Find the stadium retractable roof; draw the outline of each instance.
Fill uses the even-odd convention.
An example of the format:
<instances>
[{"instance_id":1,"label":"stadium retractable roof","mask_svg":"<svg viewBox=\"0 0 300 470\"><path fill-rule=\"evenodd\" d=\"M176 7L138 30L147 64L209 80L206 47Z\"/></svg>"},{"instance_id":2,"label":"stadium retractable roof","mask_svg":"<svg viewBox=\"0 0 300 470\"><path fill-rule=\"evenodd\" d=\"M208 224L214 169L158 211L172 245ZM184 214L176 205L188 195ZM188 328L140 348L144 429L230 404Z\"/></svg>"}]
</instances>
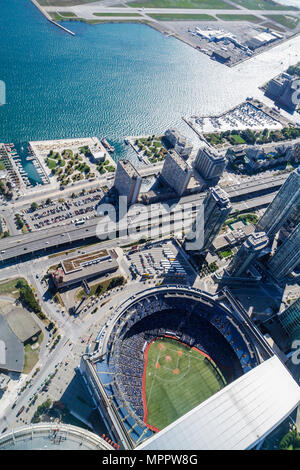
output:
<instances>
[{"instance_id":1,"label":"stadium retractable roof","mask_svg":"<svg viewBox=\"0 0 300 470\"><path fill-rule=\"evenodd\" d=\"M261 439L265 437L293 411L300 401L300 388L277 356L273 356L244 375L171 424L136 448L137 450L241 450L253 448Z\"/></svg>"}]
</instances>

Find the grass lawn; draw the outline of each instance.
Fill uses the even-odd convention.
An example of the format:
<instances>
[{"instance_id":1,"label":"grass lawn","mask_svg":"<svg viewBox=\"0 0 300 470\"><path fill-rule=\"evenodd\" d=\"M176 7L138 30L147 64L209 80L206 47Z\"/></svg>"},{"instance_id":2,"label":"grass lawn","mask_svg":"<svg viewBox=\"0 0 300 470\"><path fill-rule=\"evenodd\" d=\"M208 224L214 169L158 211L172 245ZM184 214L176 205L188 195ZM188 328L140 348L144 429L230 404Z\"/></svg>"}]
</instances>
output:
<instances>
[{"instance_id":1,"label":"grass lawn","mask_svg":"<svg viewBox=\"0 0 300 470\"><path fill-rule=\"evenodd\" d=\"M141 15L137 13L93 13L94 16L105 17L141 17Z\"/></svg>"},{"instance_id":2,"label":"grass lawn","mask_svg":"<svg viewBox=\"0 0 300 470\"><path fill-rule=\"evenodd\" d=\"M31 344L27 344L24 348L24 354L25 352L23 371L24 374L28 374L33 368L38 361L39 357L39 350L38 348L34 350L31 348ZM39 345L42 343L43 339L43 333L39 333L38 341Z\"/></svg>"},{"instance_id":3,"label":"grass lawn","mask_svg":"<svg viewBox=\"0 0 300 470\"><path fill-rule=\"evenodd\" d=\"M262 22L262 19L250 14L249 15L233 14L218 14L217 17L218 18L225 21L246 21L255 23L259 23Z\"/></svg>"},{"instance_id":4,"label":"grass lawn","mask_svg":"<svg viewBox=\"0 0 300 470\"><path fill-rule=\"evenodd\" d=\"M144 373L143 384L147 407L145 415L145 420L147 424L159 430L165 427L204 401L225 386L225 380L214 368L210 360L197 350L191 348L171 338L159 338L149 345L146 351L147 359L146 369Z\"/></svg>"},{"instance_id":5,"label":"grass lawn","mask_svg":"<svg viewBox=\"0 0 300 470\"><path fill-rule=\"evenodd\" d=\"M299 18L295 17L296 16L284 15L266 15L266 17L290 29L294 29L297 25L299 21Z\"/></svg>"},{"instance_id":6,"label":"grass lawn","mask_svg":"<svg viewBox=\"0 0 300 470\"><path fill-rule=\"evenodd\" d=\"M225 250L221 252L220 253L220 254L222 258L226 258L232 255L234 253L230 250Z\"/></svg>"},{"instance_id":7,"label":"grass lawn","mask_svg":"<svg viewBox=\"0 0 300 470\"><path fill-rule=\"evenodd\" d=\"M296 7L288 6L284 6L272 0L232 0L237 4L247 8L251 10L297 10L297 8Z\"/></svg>"},{"instance_id":8,"label":"grass lawn","mask_svg":"<svg viewBox=\"0 0 300 470\"><path fill-rule=\"evenodd\" d=\"M16 278L14 279L2 282L0 282L0 295L5 295L7 294L11 295L16 291L17 291L17 295L14 295L14 297L18 297L19 293L19 289L16 286L17 282L20 280L21 280L27 283L27 281L23 278Z\"/></svg>"},{"instance_id":9,"label":"grass lawn","mask_svg":"<svg viewBox=\"0 0 300 470\"><path fill-rule=\"evenodd\" d=\"M132 2L128 2L128 6L140 8L188 8L211 9L236 9L232 6L222 0L151 0L147 0L143 3L136 1Z\"/></svg>"},{"instance_id":10,"label":"grass lawn","mask_svg":"<svg viewBox=\"0 0 300 470\"><path fill-rule=\"evenodd\" d=\"M115 279L117 279L121 276L115 276L117 277L110 278L106 280L90 285L91 292L90 292L89 296L97 296L102 295L108 290L110 290L110 286L111 282ZM76 293L75 298L77 300L81 300L84 294L84 291L85 290L81 289ZM126 283L126 279L124 277L122 286Z\"/></svg>"},{"instance_id":11,"label":"grass lawn","mask_svg":"<svg viewBox=\"0 0 300 470\"><path fill-rule=\"evenodd\" d=\"M169 14L165 13L167 14L155 14L147 15L155 19L168 21L169 20L195 20L212 21L216 21L216 20L213 16L205 14Z\"/></svg>"},{"instance_id":12,"label":"grass lawn","mask_svg":"<svg viewBox=\"0 0 300 470\"><path fill-rule=\"evenodd\" d=\"M0 170L5 170L6 168L5 164L3 160L0 160Z\"/></svg>"},{"instance_id":13,"label":"grass lawn","mask_svg":"<svg viewBox=\"0 0 300 470\"><path fill-rule=\"evenodd\" d=\"M74 13L69 11L61 11L58 13L62 16L71 17L76 17L78 16Z\"/></svg>"},{"instance_id":14,"label":"grass lawn","mask_svg":"<svg viewBox=\"0 0 300 470\"><path fill-rule=\"evenodd\" d=\"M74 6L86 3L91 3L95 1L96 0L38 0L38 3L42 6Z\"/></svg>"},{"instance_id":15,"label":"grass lawn","mask_svg":"<svg viewBox=\"0 0 300 470\"><path fill-rule=\"evenodd\" d=\"M245 142L245 140L240 136L236 134L231 134L230 138L231 137L237 144L244 144Z\"/></svg>"},{"instance_id":16,"label":"grass lawn","mask_svg":"<svg viewBox=\"0 0 300 470\"><path fill-rule=\"evenodd\" d=\"M52 169L56 168L56 160L55 160L48 158L47 160L47 164L48 168L52 170Z\"/></svg>"}]
</instances>

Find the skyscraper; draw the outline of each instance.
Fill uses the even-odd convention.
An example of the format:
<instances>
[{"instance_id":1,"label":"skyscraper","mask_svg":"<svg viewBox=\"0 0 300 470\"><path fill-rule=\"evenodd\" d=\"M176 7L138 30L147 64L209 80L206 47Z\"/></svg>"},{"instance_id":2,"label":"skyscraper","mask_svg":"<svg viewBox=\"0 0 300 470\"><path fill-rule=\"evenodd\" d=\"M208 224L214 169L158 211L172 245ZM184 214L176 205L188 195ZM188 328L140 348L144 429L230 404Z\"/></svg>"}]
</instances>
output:
<instances>
[{"instance_id":1,"label":"skyscraper","mask_svg":"<svg viewBox=\"0 0 300 470\"><path fill-rule=\"evenodd\" d=\"M185 249L195 251L201 250L202 251L208 249L221 229L229 214L232 208L227 193L218 186L217 186L209 191L198 212L191 231L188 235L185 244Z\"/></svg>"},{"instance_id":2,"label":"skyscraper","mask_svg":"<svg viewBox=\"0 0 300 470\"><path fill-rule=\"evenodd\" d=\"M238 277L245 273L247 269L259 255L267 246L269 242L267 235L264 232L252 233L248 238L242 245L237 253L234 257L226 270L229 275L233 277Z\"/></svg>"},{"instance_id":3,"label":"skyscraper","mask_svg":"<svg viewBox=\"0 0 300 470\"><path fill-rule=\"evenodd\" d=\"M190 155L192 151L193 147L189 140L184 137L177 129L168 129L165 133L165 138L169 143L169 144L179 155L185 159L187 159Z\"/></svg>"},{"instance_id":4,"label":"skyscraper","mask_svg":"<svg viewBox=\"0 0 300 470\"><path fill-rule=\"evenodd\" d=\"M270 238L274 237L279 230L286 222L294 209L300 202L300 166L296 170L291 173L259 221L256 228L257 231L264 231Z\"/></svg>"},{"instance_id":5,"label":"skyscraper","mask_svg":"<svg viewBox=\"0 0 300 470\"><path fill-rule=\"evenodd\" d=\"M226 164L226 160L225 155L212 150L208 147L204 147L199 149L197 156L195 160L195 167L199 172L204 179L210 180L216 178L220 178L225 168Z\"/></svg>"},{"instance_id":6,"label":"skyscraper","mask_svg":"<svg viewBox=\"0 0 300 470\"><path fill-rule=\"evenodd\" d=\"M300 223L299 223L283 244L277 249L273 257L269 263L269 270L276 278L280 279L285 277L289 275L300 263Z\"/></svg>"},{"instance_id":7,"label":"skyscraper","mask_svg":"<svg viewBox=\"0 0 300 470\"><path fill-rule=\"evenodd\" d=\"M114 185L120 196L126 196L128 205L135 203L139 195L140 187L141 189L142 178L138 172L128 160L120 160L119 159L115 176Z\"/></svg>"},{"instance_id":8,"label":"skyscraper","mask_svg":"<svg viewBox=\"0 0 300 470\"><path fill-rule=\"evenodd\" d=\"M189 182L192 175L192 171L189 165L173 150L169 150L162 169L161 176L168 185L175 190L178 195L182 195L187 188Z\"/></svg>"},{"instance_id":9,"label":"skyscraper","mask_svg":"<svg viewBox=\"0 0 300 470\"><path fill-rule=\"evenodd\" d=\"M272 316L263 322L263 325L271 336L277 345L285 352L289 351L294 340L300 340L300 297L295 301L283 311ZM300 346L297 344L297 348Z\"/></svg>"}]
</instances>

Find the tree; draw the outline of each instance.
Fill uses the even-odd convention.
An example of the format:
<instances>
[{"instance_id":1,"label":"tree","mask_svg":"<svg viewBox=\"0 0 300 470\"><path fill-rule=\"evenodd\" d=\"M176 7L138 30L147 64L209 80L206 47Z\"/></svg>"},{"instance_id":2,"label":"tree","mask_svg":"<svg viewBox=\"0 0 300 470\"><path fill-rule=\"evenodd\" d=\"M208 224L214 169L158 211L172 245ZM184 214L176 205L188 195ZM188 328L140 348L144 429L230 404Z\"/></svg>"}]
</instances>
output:
<instances>
[{"instance_id":1,"label":"tree","mask_svg":"<svg viewBox=\"0 0 300 470\"><path fill-rule=\"evenodd\" d=\"M47 198L46 203L48 205L52 202L51 198Z\"/></svg>"},{"instance_id":2,"label":"tree","mask_svg":"<svg viewBox=\"0 0 300 470\"><path fill-rule=\"evenodd\" d=\"M31 205L32 212L33 211L34 211L38 208L38 204L35 202L34 201Z\"/></svg>"},{"instance_id":3,"label":"tree","mask_svg":"<svg viewBox=\"0 0 300 470\"><path fill-rule=\"evenodd\" d=\"M290 431L284 436L280 442L279 447L280 450L295 450L300 448L300 439L298 431L296 427Z\"/></svg>"},{"instance_id":4,"label":"tree","mask_svg":"<svg viewBox=\"0 0 300 470\"><path fill-rule=\"evenodd\" d=\"M19 290L20 289L27 286L27 282L23 279L19 279L16 284L16 286Z\"/></svg>"}]
</instances>

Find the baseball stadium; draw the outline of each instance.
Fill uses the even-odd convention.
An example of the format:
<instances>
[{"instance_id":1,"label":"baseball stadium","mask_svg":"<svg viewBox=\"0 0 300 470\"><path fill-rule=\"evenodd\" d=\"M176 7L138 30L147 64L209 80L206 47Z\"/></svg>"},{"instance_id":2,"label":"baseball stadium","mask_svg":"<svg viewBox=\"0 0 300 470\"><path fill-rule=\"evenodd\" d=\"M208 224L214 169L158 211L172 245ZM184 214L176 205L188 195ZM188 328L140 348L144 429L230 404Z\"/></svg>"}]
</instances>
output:
<instances>
[{"instance_id":1,"label":"baseball stadium","mask_svg":"<svg viewBox=\"0 0 300 470\"><path fill-rule=\"evenodd\" d=\"M111 433L112 438L121 442L125 449L134 448L207 400L259 364L261 359L249 332L233 308L219 298L190 287L176 286L161 286L144 291L132 297L119 306L108 323L102 329L97 338L96 347L82 358L81 371L92 395L99 404L98 408Z\"/></svg>"}]
</instances>

